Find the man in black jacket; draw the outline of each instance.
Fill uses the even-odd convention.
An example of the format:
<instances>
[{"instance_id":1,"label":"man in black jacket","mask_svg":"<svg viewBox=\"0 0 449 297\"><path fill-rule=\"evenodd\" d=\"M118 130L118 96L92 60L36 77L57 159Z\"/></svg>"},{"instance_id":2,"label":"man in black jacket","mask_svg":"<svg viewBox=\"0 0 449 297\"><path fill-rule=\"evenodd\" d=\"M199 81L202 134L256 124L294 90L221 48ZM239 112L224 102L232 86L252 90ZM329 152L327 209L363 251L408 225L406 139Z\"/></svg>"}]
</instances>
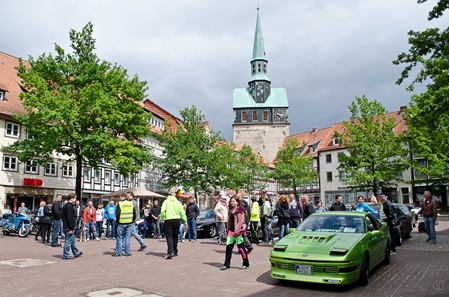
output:
<instances>
[{"instance_id":1,"label":"man in black jacket","mask_svg":"<svg viewBox=\"0 0 449 297\"><path fill-rule=\"evenodd\" d=\"M397 214L395 209L393 205L387 198L388 197L383 194L379 194L378 197L380 205L380 219L387 223L389 229L391 242L390 240L390 254L396 254L396 232L394 232L394 226L397 221Z\"/></svg>"},{"instance_id":2,"label":"man in black jacket","mask_svg":"<svg viewBox=\"0 0 449 297\"><path fill-rule=\"evenodd\" d=\"M192 195L189 198L189 203L186 208L186 213L188 229L188 240L189 242L193 241L193 243L195 243L197 239L196 220L199 214L199 208L197 204L195 203L195 199Z\"/></svg>"},{"instance_id":3,"label":"man in black jacket","mask_svg":"<svg viewBox=\"0 0 449 297\"><path fill-rule=\"evenodd\" d=\"M53 203L51 212L52 218L52 239L51 246L53 247L57 247L58 245L58 236L61 231L61 216L62 208L61 204L62 196L58 194L55 199Z\"/></svg>"},{"instance_id":4,"label":"man in black jacket","mask_svg":"<svg viewBox=\"0 0 449 297\"><path fill-rule=\"evenodd\" d=\"M76 194L69 194L68 197L69 201L66 203L62 209L61 214L65 236L65 240L62 259L67 260L76 258L84 254L78 250L76 246L76 234L75 236L76 221L75 202L77 197ZM73 252L74 257L70 257L70 250Z\"/></svg>"},{"instance_id":5,"label":"man in black jacket","mask_svg":"<svg viewBox=\"0 0 449 297\"><path fill-rule=\"evenodd\" d=\"M346 211L346 207L344 203L342 201L342 196L340 195L336 195L335 197L335 201L331 206L330 211Z\"/></svg>"}]
</instances>

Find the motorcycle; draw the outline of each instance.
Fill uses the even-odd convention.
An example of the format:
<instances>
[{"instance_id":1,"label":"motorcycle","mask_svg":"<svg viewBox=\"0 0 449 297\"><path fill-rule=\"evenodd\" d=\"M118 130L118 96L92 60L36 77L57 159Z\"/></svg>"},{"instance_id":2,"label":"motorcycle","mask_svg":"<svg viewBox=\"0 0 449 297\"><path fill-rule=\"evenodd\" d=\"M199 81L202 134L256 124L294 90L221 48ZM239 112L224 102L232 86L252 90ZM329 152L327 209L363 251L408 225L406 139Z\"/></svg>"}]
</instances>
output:
<instances>
[{"instance_id":1,"label":"motorcycle","mask_svg":"<svg viewBox=\"0 0 449 297\"><path fill-rule=\"evenodd\" d=\"M18 234L20 238L21 237L26 237L31 231L31 222L28 216L23 214L16 214L18 215L10 214L4 214L2 220L0 224L3 230L2 231L4 235L8 236L12 233Z\"/></svg>"}]
</instances>

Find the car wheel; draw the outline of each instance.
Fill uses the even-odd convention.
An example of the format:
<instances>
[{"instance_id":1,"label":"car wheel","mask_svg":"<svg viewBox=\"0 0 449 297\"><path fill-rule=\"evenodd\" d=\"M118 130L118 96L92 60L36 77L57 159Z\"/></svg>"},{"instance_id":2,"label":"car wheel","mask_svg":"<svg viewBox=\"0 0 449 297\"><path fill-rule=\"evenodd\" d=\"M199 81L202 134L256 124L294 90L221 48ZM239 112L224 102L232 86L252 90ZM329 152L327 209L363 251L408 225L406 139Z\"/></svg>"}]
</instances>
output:
<instances>
[{"instance_id":1,"label":"car wheel","mask_svg":"<svg viewBox=\"0 0 449 297\"><path fill-rule=\"evenodd\" d=\"M214 237L215 237L217 232L216 227L217 226L211 225L209 228L209 236L213 238Z\"/></svg>"},{"instance_id":2,"label":"car wheel","mask_svg":"<svg viewBox=\"0 0 449 297\"><path fill-rule=\"evenodd\" d=\"M391 254L390 256L389 244L387 243L385 250L385 256L383 262L384 265L388 265L390 264Z\"/></svg>"},{"instance_id":3,"label":"car wheel","mask_svg":"<svg viewBox=\"0 0 449 297\"><path fill-rule=\"evenodd\" d=\"M402 233L400 228L395 229L397 230L396 235L396 246L401 246L403 242Z\"/></svg>"},{"instance_id":4,"label":"car wheel","mask_svg":"<svg viewBox=\"0 0 449 297\"><path fill-rule=\"evenodd\" d=\"M360 271L359 283L362 285L367 285L369 280L369 268L368 255L365 253L362 259L362 261Z\"/></svg>"}]
</instances>

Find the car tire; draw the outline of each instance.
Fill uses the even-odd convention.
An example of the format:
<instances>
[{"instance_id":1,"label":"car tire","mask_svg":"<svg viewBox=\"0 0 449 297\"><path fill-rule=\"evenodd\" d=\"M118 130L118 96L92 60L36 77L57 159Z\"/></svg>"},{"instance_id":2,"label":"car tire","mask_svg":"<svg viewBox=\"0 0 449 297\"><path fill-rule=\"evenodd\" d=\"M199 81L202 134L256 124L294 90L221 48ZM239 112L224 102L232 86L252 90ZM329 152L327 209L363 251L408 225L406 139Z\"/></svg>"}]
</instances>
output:
<instances>
[{"instance_id":1,"label":"car tire","mask_svg":"<svg viewBox=\"0 0 449 297\"><path fill-rule=\"evenodd\" d=\"M413 229L413 224L411 223L410 229L405 236L406 239L408 239L412 237L411 234L411 233Z\"/></svg>"},{"instance_id":2,"label":"car tire","mask_svg":"<svg viewBox=\"0 0 449 297\"><path fill-rule=\"evenodd\" d=\"M402 233L401 229L399 228L395 229L397 230L396 235L396 246L401 246L403 242Z\"/></svg>"},{"instance_id":3,"label":"car tire","mask_svg":"<svg viewBox=\"0 0 449 297\"><path fill-rule=\"evenodd\" d=\"M368 255L365 253L362 259L361 268L360 266L360 271L359 284L364 286L368 285L369 279L369 264Z\"/></svg>"},{"instance_id":4,"label":"car tire","mask_svg":"<svg viewBox=\"0 0 449 297\"><path fill-rule=\"evenodd\" d=\"M391 257L389 248L389 244L387 243L385 250L385 256L383 262L384 265L389 265L390 263Z\"/></svg>"},{"instance_id":5,"label":"car tire","mask_svg":"<svg viewBox=\"0 0 449 297\"><path fill-rule=\"evenodd\" d=\"M217 235L217 231L216 226L212 225L209 228L209 236L212 238L216 236Z\"/></svg>"}]
</instances>

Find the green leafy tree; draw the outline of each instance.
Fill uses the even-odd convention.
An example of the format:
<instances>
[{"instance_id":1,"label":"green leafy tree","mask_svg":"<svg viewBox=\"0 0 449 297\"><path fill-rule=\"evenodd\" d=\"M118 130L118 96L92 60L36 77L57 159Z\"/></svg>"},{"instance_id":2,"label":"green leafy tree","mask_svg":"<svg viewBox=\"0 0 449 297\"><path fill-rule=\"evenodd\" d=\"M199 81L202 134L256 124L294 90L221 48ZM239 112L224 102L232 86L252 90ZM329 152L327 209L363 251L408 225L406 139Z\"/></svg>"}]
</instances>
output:
<instances>
[{"instance_id":1,"label":"green leafy tree","mask_svg":"<svg viewBox=\"0 0 449 297\"><path fill-rule=\"evenodd\" d=\"M285 146L278 152L277 157L278 161L274 170L271 175L278 183L285 187L293 189L295 195L298 194L298 189L304 189L309 185L316 184L318 180L319 175L316 169L313 165L313 156L303 156L302 153L305 144L300 144L295 138L288 138Z\"/></svg>"},{"instance_id":2,"label":"green leafy tree","mask_svg":"<svg viewBox=\"0 0 449 297\"><path fill-rule=\"evenodd\" d=\"M89 22L80 32L70 31L72 53L66 53L62 47L55 45L56 56L43 54L37 59L29 58L30 67L21 61L18 71L24 91L20 96L27 113L14 115L26 127L27 137L4 149L15 153L21 161L32 160L45 166L47 162L51 162L55 154L67 156L69 162L76 162L76 194L81 198L81 186L82 168L86 165L96 168L101 164L107 163L113 166L126 176L137 172L148 165L151 159L151 151L140 141L150 134L149 115L139 104L145 98L146 82L139 81L137 75L130 79L124 68L99 59L94 52L96 40L92 37L93 25Z\"/></svg>"},{"instance_id":3,"label":"green leafy tree","mask_svg":"<svg viewBox=\"0 0 449 297\"><path fill-rule=\"evenodd\" d=\"M348 186L353 189L367 190L371 189L376 196L379 190L387 188L395 184L403 178L399 174L407 167L407 151L401 136L396 134L394 130L398 122L395 116L386 114L385 108L376 100L370 101L365 96L359 97L348 106L351 113L351 120L343 122L343 133L335 132L335 137L339 138L341 145L347 148L349 154L341 153L338 158L340 164L338 169L343 170L346 176L344 183Z\"/></svg>"},{"instance_id":4,"label":"green leafy tree","mask_svg":"<svg viewBox=\"0 0 449 297\"><path fill-rule=\"evenodd\" d=\"M230 156L227 170L225 171L229 181L228 188L235 189L236 191L241 190L245 190L249 193L252 193L260 185L261 181L267 180L268 172L268 164L265 163L263 158L257 153L248 145L244 145L241 149L236 149L234 145L233 154Z\"/></svg>"},{"instance_id":5,"label":"green leafy tree","mask_svg":"<svg viewBox=\"0 0 449 297\"><path fill-rule=\"evenodd\" d=\"M402 64L406 66L396 84L402 84L409 76L415 68L419 69L416 76L408 86L406 90L413 91L416 85L426 83L427 89L424 93L413 95L407 113L406 121L409 129L409 137L413 156L426 158L428 167L418 166L413 159L411 164L414 169L432 177L431 182L435 184L448 182L449 176L449 102L449 29L430 28L422 32L412 31L408 32L410 48L408 53L402 52L393 63L397 65ZM449 0L440 0L430 12L428 21L441 17L444 11L449 8ZM417 3L427 2L422 0Z\"/></svg>"},{"instance_id":6,"label":"green leafy tree","mask_svg":"<svg viewBox=\"0 0 449 297\"><path fill-rule=\"evenodd\" d=\"M212 192L212 190L223 183L222 177L220 175L220 169L223 169L223 163L214 152L217 143L221 143L223 140L218 133L210 133L201 125L204 120L204 115L194 105L190 108L186 108L180 111L182 126L175 127L173 123L168 122L161 135L155 135L159 140L163 149L163 154L162 158L155 160L154 166L162 171L162 178L165 183L167 188L181 186L185 189L194 189L196 197L199 192Z\"/></svg>"}]
</instances>

